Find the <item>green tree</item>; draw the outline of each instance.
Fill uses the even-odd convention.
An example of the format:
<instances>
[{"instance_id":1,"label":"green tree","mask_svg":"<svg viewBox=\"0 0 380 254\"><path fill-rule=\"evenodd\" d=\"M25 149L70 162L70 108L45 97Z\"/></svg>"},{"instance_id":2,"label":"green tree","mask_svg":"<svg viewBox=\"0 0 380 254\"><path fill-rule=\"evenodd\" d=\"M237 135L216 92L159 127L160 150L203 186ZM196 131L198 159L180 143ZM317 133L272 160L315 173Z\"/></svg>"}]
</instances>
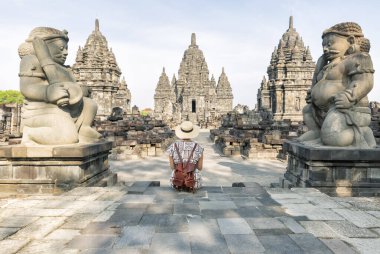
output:
<instances>
[{"instance_id":1,"label":"green tree","mask_svg":"<svg viewBox=\"0 0 380 254\"><path fill-rule=\"evenodd\" d=\"M0 90L0 104L8 104L13 103L22 104L24 98L20 92L15 90Z\"/></svg>"}]
</instances>

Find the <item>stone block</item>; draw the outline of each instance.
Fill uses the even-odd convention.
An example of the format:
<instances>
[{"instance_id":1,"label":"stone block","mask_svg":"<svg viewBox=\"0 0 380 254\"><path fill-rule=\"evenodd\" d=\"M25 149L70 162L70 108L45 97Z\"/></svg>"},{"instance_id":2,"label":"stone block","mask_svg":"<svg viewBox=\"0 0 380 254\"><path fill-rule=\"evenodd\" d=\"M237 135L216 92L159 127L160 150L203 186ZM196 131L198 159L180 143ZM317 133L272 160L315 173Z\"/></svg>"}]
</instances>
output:
<instances>
[{"instance_id":1,"label":"stone block","mask_svg":"<svg viewBox=\"0 0 380 254\"><path fill-rule=\"evenodd\" d=\"M253 250L255 254L256 253L264 253L265 250L255 234L242 234L244 235L238 234L230 234L224 235L225 238L229 249L231 253L242 253L240 254L247 253L252 253Z\"/></svg>"},{"instance_id":2,"label":"stone block","mask_svg":"<svg viewBox=\"0 0 380 254\"><path fill-rule=\"evenodd\" d=\"M38 191L43 192L61 192L79 186L88 186L96 183L103 178L110 174L108 160L108 154L112 147L112 142L99 142L90 144L78 144L63 146L25 146L17 145L4 147L0 147L4 156L0 158L0 185L3 190L12 191L34 192Z\"/></svg>"},{"instance_id":3,"label":"stone block","mask_svg":"<svg viewBox=\"0 0 380 254\"><path fill-rule=\"evenodd\" d=\"M218 219L217 219L221 233L224 235L229 234L252 234L253 232L246 220L242 218L220 218Z\"/></svg>"}]
</instances>

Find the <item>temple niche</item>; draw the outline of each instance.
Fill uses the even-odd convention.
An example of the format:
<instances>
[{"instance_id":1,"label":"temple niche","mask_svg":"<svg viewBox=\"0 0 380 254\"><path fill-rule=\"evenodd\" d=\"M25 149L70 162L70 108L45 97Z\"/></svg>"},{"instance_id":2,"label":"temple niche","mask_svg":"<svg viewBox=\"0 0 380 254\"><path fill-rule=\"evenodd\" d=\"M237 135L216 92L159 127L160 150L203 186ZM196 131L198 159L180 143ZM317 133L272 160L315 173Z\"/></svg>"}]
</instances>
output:
<instances>
[{"instance_id":1,"label":"temple niche","mask_svg":"<svg viewBox=\"0 0 380 254\"><path fill-rule=\"evenodd\" d=\"M209 70L204 55L196 43L196 35L193 33L191 37L191 43L188 48L184 53L178 73L178 80L174 75L170 84L164 68L156 88L154 97L155 105L154 113L156 118L163 120L174 125L181 123L181 121L188 120L205 128L212 128L217 126L222 115L232 110L233 98L232 90L227 76L223 68L217 84L213 75L209 78Z\"/></svg>"},{"instance_id":2,"label":"temple niche","mask_svg":"<svg viewBox=\"0 0 380 254\"><path fill-rule=\"evenodd\" d=\"M273 121L279 121L289 120L294 123L303 121L302 109L306 104L305 97L306 99L307 90L311 87L312 79L315 67L309 48L305 46L303 41L299 34L293 26L293 17L291 16L289 22L289 27L280 40L278 46L274 50L272 54L270 64L267 69L268 80L264 77L258 90L257 99L257 103L259 111L271 111L273 114Z\"/></svg>"},{"instance_id":3,"label":"temple niche","mask_svg":"<svg viewBox=\"0 0 380 254\"><path fill-rule=\"evenodd\" d=\"M126 112L130 112L131 108L131 94L124 78L120 79L122 73L116 61L112 48L108 48L108 43L106 39L100 31L99 26L99 22L96 18L95 25L95 29L88 38L84 47L79 47L76 58L76 62L72 67L74 74L78 84L86 86L91 89L91 97L95 100L98 105L97 118L103 120L111 114L114 107L120 107Z\"/></svg>"}]
</instances>

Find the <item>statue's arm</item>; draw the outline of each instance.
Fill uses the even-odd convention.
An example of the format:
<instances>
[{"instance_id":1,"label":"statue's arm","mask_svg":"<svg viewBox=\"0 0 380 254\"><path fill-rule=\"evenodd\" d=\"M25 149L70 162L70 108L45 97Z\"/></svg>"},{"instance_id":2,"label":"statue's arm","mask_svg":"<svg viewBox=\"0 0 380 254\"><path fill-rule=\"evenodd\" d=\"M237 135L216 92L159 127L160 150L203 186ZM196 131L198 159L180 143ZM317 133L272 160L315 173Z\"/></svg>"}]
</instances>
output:
<instances>
[{"instance_id":1,"label":"statue's arm","mask_svg":"<svg viewBox=\"0 0 380 254\"><path fill-rule=\"evenodd\" d=\"M374 82L373 72L374 72L372 63L371 59L369 55L365 53L361 53L352 57L352 61L348 62L346 71L349 78L349 83L347 89L342 93L335 96L335 103L338 108L346 109L351 107L356 104L368 94L372 90Z\"/></svg>"},{"instance_id":2,"label":"statue's arm","mask_svg":"<svg viewBox=\"0 0 380 254\"><path fill-rule=\"evenodd\" d=\"M20 90L24 97L31 100L38 101L46 101L46 90L47 88L46 83L41 76L43 75L42 70L38 68L39 62L34 55L29 55L21 58L20 69Z\"/></svg>"},{"instance_id":3,"label":"statue's arm","mask_svg":"<svg viewBox=\"0 0 380 254\"><path fill-rule=\"evenodd\" d=\"M374 84L374 80L373 73L374 73L372 61L369 55L365 53L354 55L353 60L348 69L348 73L351 81L347 90L346 91L350 101L354 101L358 102L369 93L372 89Z\"/></svg>"},{"instance_id":4,"label":"statue's arm","mask_svg":"<svg viewBox=\"0 0 380 254\"><path fill-rule=\"evenodd\" d=\"M55 63L50 54L50 52L47 46L45 41L40 38L36 37L33 41L33 45L36 56L40 64L44 71L49 82L49 86L60 82L60 76L58 72L59 71Z\"/></svg>"}]
</instances>

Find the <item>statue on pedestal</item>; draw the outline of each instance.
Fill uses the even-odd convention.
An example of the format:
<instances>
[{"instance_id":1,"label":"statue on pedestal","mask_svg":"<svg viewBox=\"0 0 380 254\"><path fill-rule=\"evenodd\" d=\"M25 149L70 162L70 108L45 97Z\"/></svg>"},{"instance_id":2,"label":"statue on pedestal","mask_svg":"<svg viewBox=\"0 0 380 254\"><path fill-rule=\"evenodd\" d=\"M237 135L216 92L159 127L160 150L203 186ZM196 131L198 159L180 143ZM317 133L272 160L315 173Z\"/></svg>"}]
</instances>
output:
<instances>
[{"instance_id":1,"label":"statue on pedestal","mask_svg":"<svg viewBox=\"0 0 380 254\"><path fill-rule=\"evenodd\" d=\"M374 148L376 144L372 131L369 127L371 120L371 113L367 96L373 87L374 80L373 75L374 71L371 58L369 54L370 46L369 40L364 37L361 27L357 24L352 22L344 22L333 26L323 32L322 38L323 54L318 60L314 74L312 86L308 93L306 100L308 104L304 107L303 111L304 121L309 130L299 138L299 141L312 145L320 145L341 147Z\"/></svg>"},{"instance_id":2,"label":"statue on pedestal","mask_svg":"<svg viewBox=\"0 0 380 254\"><path fill-rule=\"evenodd\" d=\"M75 79L69 66L64 65L68 53L67 50L68 38L66 30L61 31L53 28L45 27L37 27L31 31L29 36L24 43L19 46L19 56L21 57L20 70L20 89L25 98L22 115L23 133L22 143L27 144L58 145L79 143L86 143L98 140L102 136L90 127L97 112L97 105L92 99L88 98L89 94L88 89L77 84Z\"/></svg>"}]
</instances>

